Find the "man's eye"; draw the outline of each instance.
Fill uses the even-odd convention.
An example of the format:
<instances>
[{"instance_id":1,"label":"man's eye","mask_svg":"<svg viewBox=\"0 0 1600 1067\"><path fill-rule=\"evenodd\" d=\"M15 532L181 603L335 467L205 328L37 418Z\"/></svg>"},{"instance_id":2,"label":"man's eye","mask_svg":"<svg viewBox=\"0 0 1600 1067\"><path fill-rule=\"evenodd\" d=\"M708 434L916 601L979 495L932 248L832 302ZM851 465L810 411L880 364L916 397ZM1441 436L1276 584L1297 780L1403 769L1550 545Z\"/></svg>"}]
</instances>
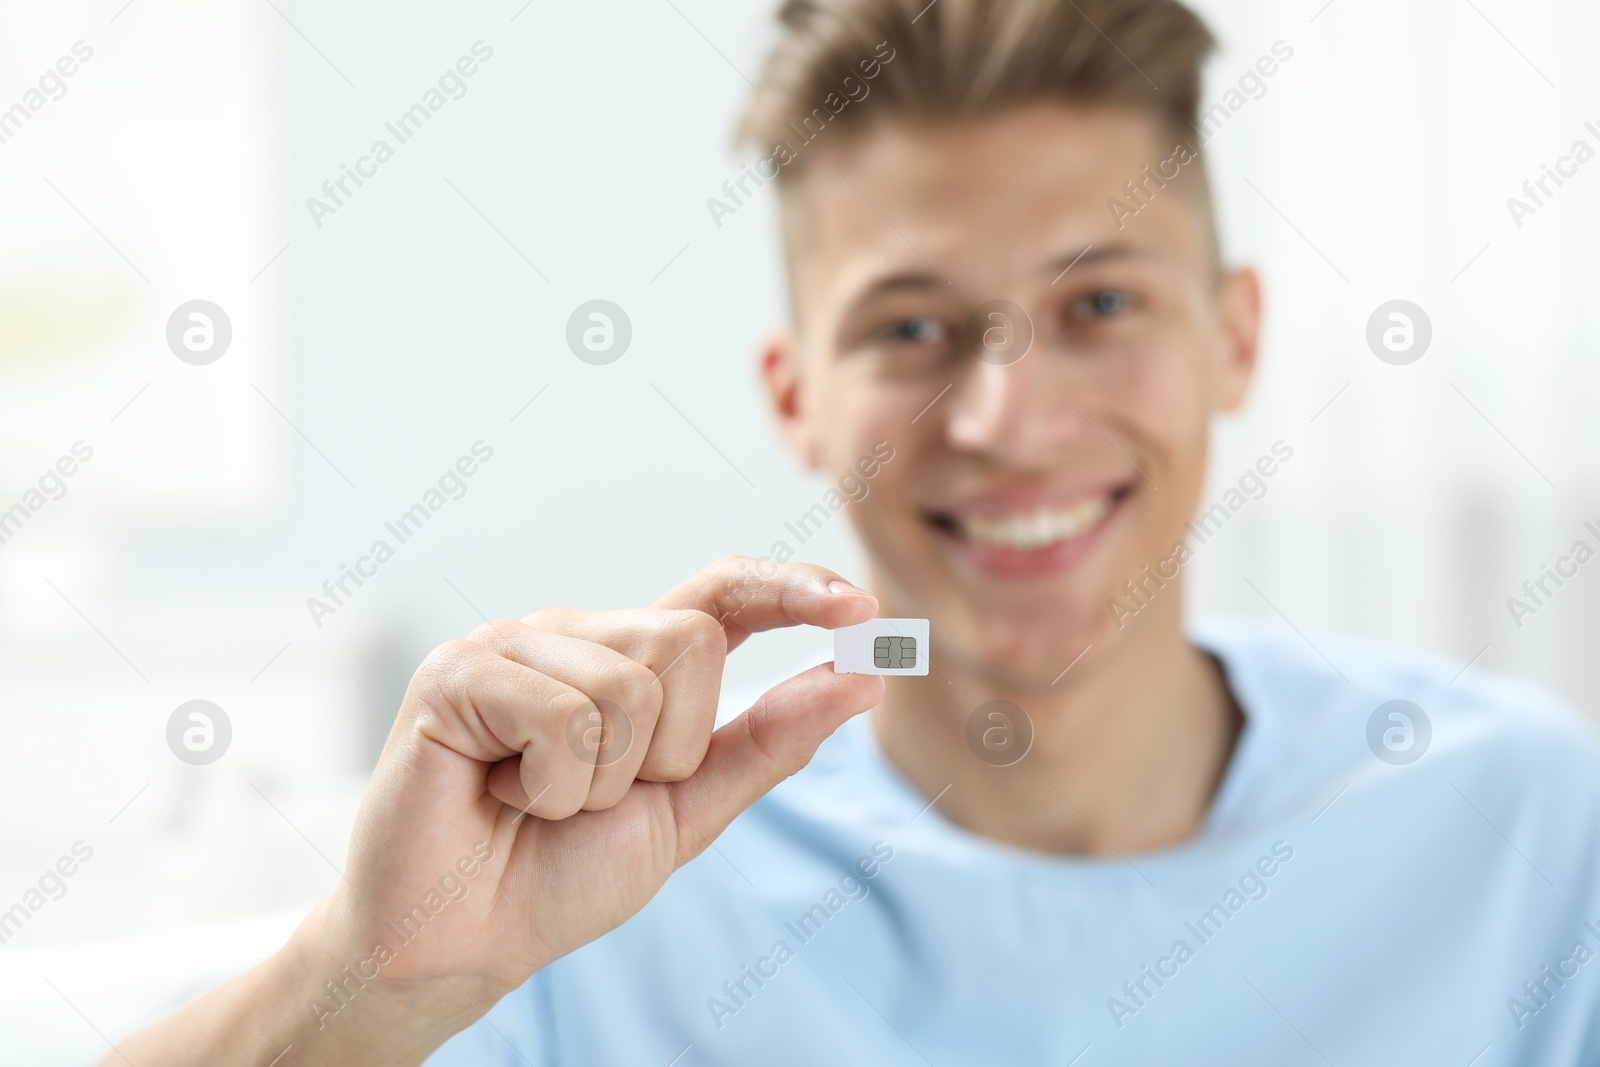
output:
<instances>
[{"instance_id":1,"label":"man's eye","mask_svg":"<svg viewBox=\"0 0 1600 1067\"><path fill-rule=\"evenodd\" d=\"M891 324L883 330L881 336L890 341L917 344L936 343L947 339L947 332L942 322L929 316L916 316Z\"/></svg>"},{"instance_id":2,"label":"man's eye","mask_svg":"<svg viewBox=\"0 0 1600 1067\"><path fill-rule=\"evenodd\" d=\"M1092 320L1114 317L1129 310L1133 302L1130 294L1124 290L1107 289L1091 293L1081 298L1077 303L1074 310L1079 317Z\"/></svg>"}]
</instances>

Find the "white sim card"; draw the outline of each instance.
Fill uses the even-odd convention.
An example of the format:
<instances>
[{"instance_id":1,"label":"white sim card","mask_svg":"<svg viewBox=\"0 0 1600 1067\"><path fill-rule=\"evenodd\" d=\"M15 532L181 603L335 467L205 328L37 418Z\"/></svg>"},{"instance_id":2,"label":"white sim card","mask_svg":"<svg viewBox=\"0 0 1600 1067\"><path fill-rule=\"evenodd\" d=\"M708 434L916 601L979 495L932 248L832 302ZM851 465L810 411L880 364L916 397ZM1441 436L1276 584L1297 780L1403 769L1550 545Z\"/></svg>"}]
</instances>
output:
<instances>
[{"instance_id":1,"label":"white sim card","mask_svg":"<svg viewBox=\"0 0 1600 1067\"><path fill-rule=\"evenodd\" d=\"M890 675L927 675L929 668L928 649L929 621L925 619L880 619L834 629L834 673Z\"/></svg>"}]
</instances>

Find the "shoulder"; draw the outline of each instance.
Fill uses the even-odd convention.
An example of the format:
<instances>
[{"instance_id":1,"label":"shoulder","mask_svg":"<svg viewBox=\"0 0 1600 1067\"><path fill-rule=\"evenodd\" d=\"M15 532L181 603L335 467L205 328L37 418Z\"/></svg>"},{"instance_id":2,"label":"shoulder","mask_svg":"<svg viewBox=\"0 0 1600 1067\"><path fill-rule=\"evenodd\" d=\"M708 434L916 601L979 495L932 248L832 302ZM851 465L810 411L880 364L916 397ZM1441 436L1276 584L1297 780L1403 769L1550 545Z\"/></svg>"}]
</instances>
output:
<instances>
[{"instance_id":1,"label":"shoulder","mask_svg":"<svg viewBox=\"0 0 1600 1067\"><path fill-rule=\"evenodd\" d=\"M1600 800L1600 751L1592 725L1565 701L1529 682L1433 654L1387 648L1355 639L1274 629L1244 622L1218 621L1194 627L1195 644L1217 656L1249 718L1278 734L1281 754L1289 760L1431 765L1437 770L1464 776L1492 772L1532 788L1555 787Z\"/></svg>"}]
</instances>

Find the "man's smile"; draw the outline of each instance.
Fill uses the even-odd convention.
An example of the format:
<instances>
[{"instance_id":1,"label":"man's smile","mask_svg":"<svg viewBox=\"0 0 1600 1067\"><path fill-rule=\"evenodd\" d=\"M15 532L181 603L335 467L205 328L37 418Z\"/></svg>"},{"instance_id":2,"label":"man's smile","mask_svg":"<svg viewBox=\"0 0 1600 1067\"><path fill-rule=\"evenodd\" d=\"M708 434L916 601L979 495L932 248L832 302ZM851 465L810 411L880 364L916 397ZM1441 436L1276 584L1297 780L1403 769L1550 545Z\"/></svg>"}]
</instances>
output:
<instances>
[{"instance_id":1,"label":"man's smile","mask_svg":"<svg viewBox=\"0 0 1600 1067\"><path fill-rule=\"evenodd\" d=\"M1040 578L1062 573L1087 557L1136 487L1131 479L1092 482L1059 482L979 492L925 511L924 518L942 542L969 565L992 577Z\"/></svg>"}]
</instances>

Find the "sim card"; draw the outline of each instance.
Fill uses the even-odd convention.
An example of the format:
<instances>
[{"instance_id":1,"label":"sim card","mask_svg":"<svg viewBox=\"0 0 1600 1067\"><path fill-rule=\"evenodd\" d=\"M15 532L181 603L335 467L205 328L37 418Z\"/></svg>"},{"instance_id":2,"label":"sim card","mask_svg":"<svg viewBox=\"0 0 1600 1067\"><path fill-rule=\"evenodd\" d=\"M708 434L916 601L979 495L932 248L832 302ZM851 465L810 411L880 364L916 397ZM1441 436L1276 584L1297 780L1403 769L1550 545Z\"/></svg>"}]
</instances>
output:
<instances>
[{"instance_id":1,"label":"sim card","mask_svg":"<svg viewBox=\"0 0 1600 1067\"><path fill-rule=\"evenodd\" d=\"M834 629L834 673L893 675L927 675L929 670L928 647L929 621L925 619L879 619Z\"/></svg>"}]
</instances>

